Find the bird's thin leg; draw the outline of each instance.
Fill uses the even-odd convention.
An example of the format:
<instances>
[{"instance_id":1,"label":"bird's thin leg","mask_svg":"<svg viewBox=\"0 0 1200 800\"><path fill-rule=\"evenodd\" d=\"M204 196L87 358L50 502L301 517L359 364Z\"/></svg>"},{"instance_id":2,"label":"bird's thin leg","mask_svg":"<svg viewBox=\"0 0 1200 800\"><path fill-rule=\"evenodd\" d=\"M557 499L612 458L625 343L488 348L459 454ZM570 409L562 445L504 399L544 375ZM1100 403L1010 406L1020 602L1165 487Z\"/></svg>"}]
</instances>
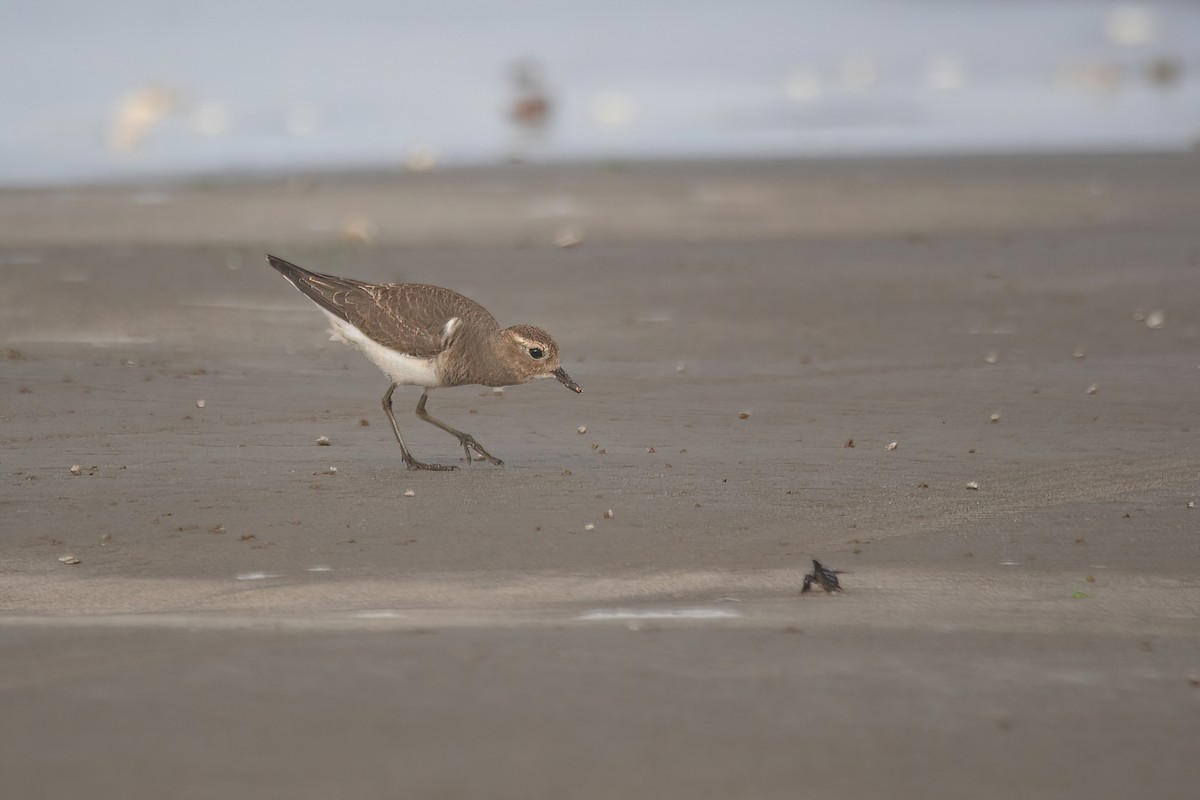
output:
<instances>
[{"instance_id":1,"label":"bird's thin leg","mask_svg":"<svg viewBox=\"0 0 1200 800\"><path fill-rule=\"evenodd\" d=\"M382 406L388 418L397 441L401 447L403 460L408 470L438 470L442 471L458 469L452 465L428 464L417 461L408 449L403 440L397 425L392 408L392 396L397 384L392 383L382 399Z\"/></svg>"},{"instance_id":2,"label":"bird's thin leg","mask_svg":"<svg viewBox=\"0 0 1200 800\"><path fill-rule=\"evenodd\" d=\"M428 414L425 409L428 395L424 391L416 408L416 413L418 417L455 436L463 447L466 457L469 462L473 460L471 449L475 450L481 457L496 465L503 465L502 461L489 453L469 434L460 431L444 423Z\"/></svg>"}]
</instances>

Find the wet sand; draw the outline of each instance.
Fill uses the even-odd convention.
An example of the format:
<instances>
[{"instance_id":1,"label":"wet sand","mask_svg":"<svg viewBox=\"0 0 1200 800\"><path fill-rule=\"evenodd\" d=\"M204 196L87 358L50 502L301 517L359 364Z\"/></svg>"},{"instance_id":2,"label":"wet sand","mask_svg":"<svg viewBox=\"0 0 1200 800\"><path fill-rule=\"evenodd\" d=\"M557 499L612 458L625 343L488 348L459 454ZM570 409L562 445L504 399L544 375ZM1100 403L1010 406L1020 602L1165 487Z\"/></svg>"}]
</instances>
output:
<instances>
[{"instance_id":1,"label":"wet sand","mask_svg":"<svg viewBox=\"0 0 1200 800\"><path fill-rule=\"evenodd\" d=\"M0 792L13 797L409 796L576 797L1014 796L1049 797L1187 796L1200 777L1200 508L1200 232L1200 160L1195 155L533 168L0 193ZM406 473L378 402L387 384L371 363L328 337L323 315L264 263L263 252L350 277L445 284L483 303L505 324L530 321L553 332L582 396L549 381L496 393L476 386L434 393L429 411L474 435L507 465L465 464L454 474ZM411 415L420 391L396 391L397 419L418 458L457 459L454 440ZM798 596L811 557L845 571L843 596Z\"/></svg>"}]
</instances>

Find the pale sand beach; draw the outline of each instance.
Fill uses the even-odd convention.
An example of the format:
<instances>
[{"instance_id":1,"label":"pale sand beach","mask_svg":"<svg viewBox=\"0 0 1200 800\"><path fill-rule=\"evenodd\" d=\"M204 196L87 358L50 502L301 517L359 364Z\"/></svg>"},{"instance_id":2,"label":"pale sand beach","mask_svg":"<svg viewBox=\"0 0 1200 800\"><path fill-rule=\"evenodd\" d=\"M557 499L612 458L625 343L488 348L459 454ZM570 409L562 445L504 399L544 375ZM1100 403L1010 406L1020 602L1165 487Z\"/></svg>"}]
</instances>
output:
<instances>
[{"instance_id":1,"label":"pale sand beach","mask_svg":"<svg viewBox=\"0 0 1200 800\"><path fill-rule=\"evenodd\" d=\"M0 795L16 798L290 797L705 798L802 796L1040 798L1190 797L1200 774L1200 260L1200 157L1168 155L533 167L0 192ZM267 251L312 269L365 280L437 283L480 301L504 325L527 321L553 333L581 396L550 380L496 392L475 386L433 392L429 412L480 439L506 466L464 463L455 440L412 415L420 389L397 389L395 415L416 457L461 464L457 473L408 473L379 404L387 379L357 352L329 339L325 317L264 262ZM813 557L843 572L841 596L798 594Z\"/></svg>"}]
</instances>

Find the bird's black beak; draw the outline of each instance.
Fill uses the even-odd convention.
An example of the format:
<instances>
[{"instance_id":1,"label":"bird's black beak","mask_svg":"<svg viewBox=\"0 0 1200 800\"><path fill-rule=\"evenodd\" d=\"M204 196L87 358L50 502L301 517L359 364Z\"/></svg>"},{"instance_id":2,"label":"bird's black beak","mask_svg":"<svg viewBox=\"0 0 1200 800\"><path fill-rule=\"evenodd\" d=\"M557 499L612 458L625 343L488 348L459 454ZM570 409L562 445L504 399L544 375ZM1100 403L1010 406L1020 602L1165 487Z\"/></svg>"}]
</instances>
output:
<instances>
[{"instance_id":1,"label":"bird's black beak","mask_svg":"<svg viewBox=\"0 0 1200 800\"><path fill-rule=\"evenodd\" d=\"M569 389L577 393L581 393L582 389L565 371L561 366L552 373L556 378Z\"/></svg>"}]
</instances>

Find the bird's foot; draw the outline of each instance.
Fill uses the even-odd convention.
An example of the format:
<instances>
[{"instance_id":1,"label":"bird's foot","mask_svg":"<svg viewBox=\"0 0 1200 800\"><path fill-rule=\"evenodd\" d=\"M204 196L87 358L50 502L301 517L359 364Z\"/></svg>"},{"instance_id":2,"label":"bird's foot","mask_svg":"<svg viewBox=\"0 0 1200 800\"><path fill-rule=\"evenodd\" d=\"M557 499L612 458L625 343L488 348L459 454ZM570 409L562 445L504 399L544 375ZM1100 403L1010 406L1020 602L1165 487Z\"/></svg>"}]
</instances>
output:
<instances>
[{"instance_id":1,"label":"bird's foot","mask_svg":"<svg viewBox=\"0 0 1200 800\"><path fill-rule=\"evenodd\" d=\"M406 467L410 471L426 470L433 471L451 471L459 469L456 465L431 464L418 461L412 457L405 460Z\"/></svg>"},{"instance_id":2,"label":"bird's foot","mask_svg":"<svg viewBox=\"0 0 1200 800\"><path fill-rule=\"evenodd\" d=\"M475 460L472 450L480 456L480 460L485 460L497 466L503 466L503 461L493 456L489 453L469 434L463 434L460 438L460 444L463 446L468 462Z\"/></svg>"}]
</instances>

